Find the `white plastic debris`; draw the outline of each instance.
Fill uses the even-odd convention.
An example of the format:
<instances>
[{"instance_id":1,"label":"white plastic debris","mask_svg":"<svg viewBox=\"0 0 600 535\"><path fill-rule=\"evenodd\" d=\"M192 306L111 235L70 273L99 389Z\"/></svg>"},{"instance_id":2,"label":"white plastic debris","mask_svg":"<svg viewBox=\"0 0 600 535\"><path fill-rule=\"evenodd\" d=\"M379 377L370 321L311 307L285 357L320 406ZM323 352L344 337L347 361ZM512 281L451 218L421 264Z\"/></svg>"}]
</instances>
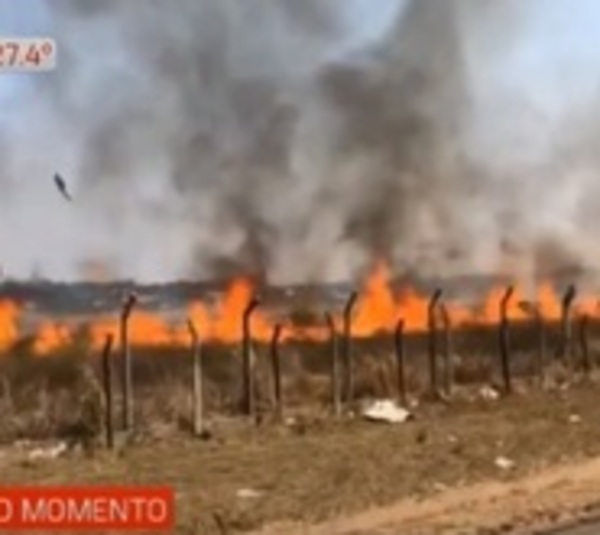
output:
<instances>
[{"instance_id":1,"label":"white plastic debris","mask_svg":"<svg viewBox=\"0 0 600 535\"><path fill-rule=\"evenodd\" d=\"M32 450L28 453L28 457L30 460L45 459L54 459L62 455L68 450L68 446L65 442L61 442L53 446L42 448L43 447L36 448Z\"/></svg>"},{"instance_id":2,"label":"white plastic debris","mask_svg":"<svg viewBox=\"0 0 600 535\"><path fill-rule=\"evenodd\" d=\"M236 493L236 496L241 499L256 499L262 496L262 494L260 491L250 488L241 488L243 489L238 489Z\"/></svg>"},{"instance_id":3,"label":"white plastic debris","mask_svg":"<svg viewBox=\"0 0 600 535\"><path fill-rule=\"evenodd\" d=\"M499 468L503 470L510 470L514 468L516 463L512 460L505 457L497 457L494 462L495 465Z\"/></svg>"},{"instance_id":4,"label":"white plastic debris","mask_svg":"<svg viewBox=\"0 0 600 535\"><path fill-rule=\"evenodd\" d=\"M494 401L499 399L500 395L498 391L492 387L487 385L481 388L479 392L480 397L485 400L490 401Z\"/></svg>"},{"instance_id":5,"label":"white plastic debris","mask_svg":"<svg viewBox=\"0 0 600 535\"><path fill-rule=\"evenodd\" d=\"M572 424L578 424L582 422L582 420L580 416L576 414L573 414L569 416L569 423Z\"/></svg>"},{"instance_id":6,"label":"white plastic debris","mask_svg":"<svg viewBox=\"0 0 600 535\"><path fill-rule=\"evenodd\" d=\"M450 444L457 444L459 441L458 437L456 435L452 435L452 434L447 436L447 439Z\"/></svg>"},{"instance_id":7,"label":"white plastic debris","mask_svg":"<svg viewBox=\"0 0 600 535\"><path fill-rule=\"evenodd\" d=\"M289 427L292 427L296 425L297 423L297 419L294 417L286 417L284 421L284 424Z\"/></svg>"},{"instance_id":8,"label":"white plastic debris","mask_svg":"<svg viewBox=\"0 0 600 535\"><path fill-rule=\"evenodd\" d=\"M408 410L400 406L392 400L387 399L383 400L376 400L364 408L362 412L363 417L367 420L398 424L399 423L403 423L410 419L412 415Z\"/></svg>"}]
</instances>

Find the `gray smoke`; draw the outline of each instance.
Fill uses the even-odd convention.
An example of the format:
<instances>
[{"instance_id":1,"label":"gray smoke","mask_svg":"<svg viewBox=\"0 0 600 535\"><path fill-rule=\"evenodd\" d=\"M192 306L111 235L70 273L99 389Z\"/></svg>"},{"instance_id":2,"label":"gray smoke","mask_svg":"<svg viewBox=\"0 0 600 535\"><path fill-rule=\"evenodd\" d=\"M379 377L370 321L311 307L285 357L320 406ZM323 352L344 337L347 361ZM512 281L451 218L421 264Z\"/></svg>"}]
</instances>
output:
<instances>
[{"instance_id":1,"label":"gray smoke","mask_svg":"<svg viewBox=\"0 0 600 535\"><path fill-rule=\"evenodd\" d=\"M588 231L598 219L593 206L596 126L588 115L595 96L566 105L565 91L546 108L526 96L545 91L502 78L502 66L520 62L518 51L531 42L525 21L545 17L546 0L492 2L469 0L303 0L191 0L139 2L47 0L39 12L38 28L57 36L60 48L59 67L53 74L14 80L15 87L0 100L7 105L19 89L18 105L0 120L0 151L3 161L0 249L6 270L23 276L35 266L48 276L71 279L82 276L83 266L103 264L111 276L161 280L178 277L210 277L252 272L275 282L340 280L354 277L376 258L387 258L398 269L439 276L464 272L505 270L529 276L549 267L596 265L600 251ZM55 170L71 181L76 203L65 208L49 184ZM385 8L386 16L373 23L373 13Z\"/></svg>"}]
</instances>

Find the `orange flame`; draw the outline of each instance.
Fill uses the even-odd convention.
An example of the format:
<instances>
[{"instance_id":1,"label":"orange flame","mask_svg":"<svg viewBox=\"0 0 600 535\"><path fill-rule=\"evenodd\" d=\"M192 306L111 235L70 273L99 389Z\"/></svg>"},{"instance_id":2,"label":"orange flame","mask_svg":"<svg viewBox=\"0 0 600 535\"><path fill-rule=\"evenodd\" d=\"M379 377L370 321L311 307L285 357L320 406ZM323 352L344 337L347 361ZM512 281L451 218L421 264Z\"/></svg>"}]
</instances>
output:
<instances>
[{"instance_id":1,"label":"orange flame","mask_svg":"<svg viewBox=\"0 0 600 535\"><path fill-rule=\"evenodd\" d=\"M19 337L17 321L19 315L20 309L16 304L8 300L0 300L0 350L6 350L17 341Z\"/></svg>"},{"instance_id":2,"label":"orange flame","mask_svg":"<svg viewBox=\"0 0 600 535\"><path fill-rule=\"evenodd\" d=\"M403 319L406 330L410 332L427 330L430 297L408 286L396 294L390 286L391 274L388 266L380 261L364 283L354 308L352 318L352 335L364 338L394 330L399 319ZM191 302L186 311L203 340L227 343L236 343L242 339L243 315L254 294L254 288L250 281L242 278L233 281L214 310L199 302ZM158 347L182 347L189 344L189 333L185 325L171 325L161 315L134 307L129 323L129 342L135 346ZM500 320L499 304L507 290L503 287L493 287L477 309L444 300L452 326L471 325L494 325ZM39 355L51 354L73 343L76 331L82 327L66 323L44 322L37 328L32 350ZM17 324L21 313L20 307L8 300L0 300L0 350L7 350L21 337ZM545 320L558 320L561 313L561 298L550 283L542 283L537 290L536 301L539 312ZM281 340L302 340L323 341L328 339L328 330L323 320L323 325L303 326L284 324ZM84 326L94 349L101 347L107 334L119 335L119 317L98 319ZM250 326L253 339L263 342L270 342L275 322L260 305L251 316ZM516 286L508 305L508 316L515 321L526 320L532 313L522 306L524 291ZM576 313L600 317L599 301L593 296L577 296L574 306ZM335 325L340 326L342 311L334 315Z\"/></svg>"},{"instance_id":3,"label":"orange flame","mask_svg":"<svg viewBox=\"0 0 600 535\"><path fill-rule=\"evenodd\" d=\"M73 334L69 326L51 322L44 322L38 327L33 344L33 350L35 354L42 355L47 355L55 352L68 345L72 344L73 340Z\"/></svg>"}]
</instances>

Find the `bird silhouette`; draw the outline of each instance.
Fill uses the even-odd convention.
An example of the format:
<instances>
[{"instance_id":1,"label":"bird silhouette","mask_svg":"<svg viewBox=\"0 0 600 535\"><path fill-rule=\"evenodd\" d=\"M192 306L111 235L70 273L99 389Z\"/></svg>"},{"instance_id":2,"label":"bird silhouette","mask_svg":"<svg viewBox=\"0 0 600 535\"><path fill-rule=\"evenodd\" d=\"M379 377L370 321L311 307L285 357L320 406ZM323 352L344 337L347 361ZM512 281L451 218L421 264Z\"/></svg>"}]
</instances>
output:
<instances>
[{"instance_id":1,"label":"bird silhouette","mask_svg":"<svg viewBox=\"0 0 600 535\"><path fill-rule=\"evenodd\" d=\"M59 174L55 174L54 177L54 181L56 185L56 186L61 194L67 201L72 202L72 198L67 188L66 182L64 180Z\"/></svg>"}]
</instances>

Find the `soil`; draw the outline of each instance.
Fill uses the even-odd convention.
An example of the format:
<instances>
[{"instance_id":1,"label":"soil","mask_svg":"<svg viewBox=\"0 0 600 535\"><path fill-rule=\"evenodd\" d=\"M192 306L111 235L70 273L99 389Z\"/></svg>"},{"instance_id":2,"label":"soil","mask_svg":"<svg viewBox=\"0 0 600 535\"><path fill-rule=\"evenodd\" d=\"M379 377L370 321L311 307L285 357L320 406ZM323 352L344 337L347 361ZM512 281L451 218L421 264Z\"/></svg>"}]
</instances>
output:
<instances>
[{"instance_id":1,"label":"soil","mask_svg":"<svg viewBox=\"0 0 600 535\"><path fill-rule=\"evenodd\" d=\"M262 535L413 535L478 535L497 533L526 533L593 515L600 503L600 388L595 380L582 383L543 391L535 389L497 400L479 398L418 406L413 421L395 425L370 423L358 418L335 419L314 409L286 416L286 424L264 422L259 426L227 417L211 417L211 439L192 439L182 431L165 427L152 429L116 451L73 451L59 458L33 460L13 443L0 450L3 484L96 483L148 483L173 485L177 494L177 534L230 534L247 531Z\"/></svg>"},{"instance_id":2,"label":"soil","mask_svg":"<svg viewBox=\"0 0 600 535\"><path fill-rule=\"evenodd\" d=\"M387 507L375 508L367 512L347 516L312 527L288 524L274 525L255 533L258 535L394 535L400 533L410 535L457 535L508 534L589 535L598 533L600 526L600 458L549 468L537 474L524 477L512 482L486 482L458 489L448 490L422 501L407 499Z\"/></svg>"}]
</instances>

